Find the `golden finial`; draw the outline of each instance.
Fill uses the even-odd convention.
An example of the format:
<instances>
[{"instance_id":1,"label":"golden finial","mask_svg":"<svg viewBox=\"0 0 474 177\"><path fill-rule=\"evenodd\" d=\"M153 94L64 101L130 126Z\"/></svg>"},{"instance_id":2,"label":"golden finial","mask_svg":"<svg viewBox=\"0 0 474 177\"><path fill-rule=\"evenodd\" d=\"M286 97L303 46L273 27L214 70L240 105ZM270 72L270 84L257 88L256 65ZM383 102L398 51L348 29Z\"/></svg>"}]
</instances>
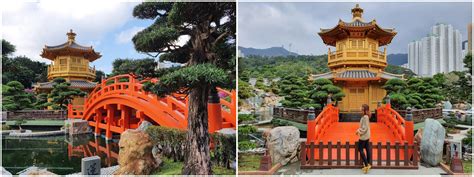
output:
<instances>
[{"instance_id":1,"label":"golden finial","mask_svg":"<svg viewBox=\"0 0 474 177\"><path fill-rule=\"evenodd\" d=\"M363 9L359 7L359 4L356 4L355 8L351 9L352 15L353 15L353 19L358 18L362 18Z\"/></svg>"},{"instance_id":2,"label":"golden finial","mask_svg":"<svg viewBox=\"0 0 474 177\"><path fill-rule=\"evenodd\" d=\"M70 43L75 41L76 32L75 34L71 28L70 30L67 34L68 38L68 42L70 42Z\"/></svg>"}]
</instances>

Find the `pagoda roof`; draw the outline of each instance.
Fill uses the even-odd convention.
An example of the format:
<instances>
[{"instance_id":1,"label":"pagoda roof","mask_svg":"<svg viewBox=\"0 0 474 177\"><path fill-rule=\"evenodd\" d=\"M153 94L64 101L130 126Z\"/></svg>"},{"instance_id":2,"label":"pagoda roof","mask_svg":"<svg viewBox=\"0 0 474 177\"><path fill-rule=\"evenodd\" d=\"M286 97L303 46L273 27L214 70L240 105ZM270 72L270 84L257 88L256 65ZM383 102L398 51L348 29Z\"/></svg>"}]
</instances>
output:
<instances>
[{"instance_id":1,"label":"pagoda roof","mask_svg":"<svg viewBox=\"0 0 474 177\"><path fill-rule=\"evenodd\" d=\"M310 79L313 80L324 78L325 79L349 80L357 79L360 80L377 80L381 78L387 80L396 78L399 79L404 79L402 74L394 74L383 71L379 73L377 73L367 70L362 69L360 70L348 70L338 73L332 72L332 71L325 73L313 75L311 75Z\"/></svg>"},{"instance_id":2,"label":"pagoda roof","mask_svg":"<svg viewBox=\"0 0 474 177\"><path fill-rule=\"evenodd\" d=\"M77 56L81 56L88 60L92 62L93 61L101 57L100 53L95 51L92 46L83 46L75 42L75 38L76 34L72 32L72 29L68 34L67 32L68 37L68 41L62 44L54 46L47 46L46 44L40 56L48 59L53 60L58 56L66 56L70 55Z\"/></svg>"},{"instance_id":3,"label":"pagoda roof","mask_svg":"<svg viewBox=\"0 0 474 177\"><path fill-rule=\"evenodd\" d=\"M72 81L67 81L71 84L70 87L73 88L79 88L92 89L96 87L97 83L88 81L80 80L70 80ZM52 82L37 83L35 86L36 88L43 89L52 89L53 87L54 82L50 81Z\"/></svg>"},{"instance_id":4,"label":"pagoda roof","mask_svg":"<svg viewBox=\"0 0 474 177\"><path fill-rule=\"evenodd\" d=\"M397 33L394 29L383 28L378 25L375 20L369 22L365 22L362 17L363 9L359 8L358 3L355 8L352 9L353 18L351 22L345 22L340 19L338 23L335 27L327 29L322 29L318 34L323 40L324 43L331 46L336 46L336 41L344 39L348 37L368 37L378 41L380 46L386 45L390 43L392 39Z\"/></svg>"}]
</instances>

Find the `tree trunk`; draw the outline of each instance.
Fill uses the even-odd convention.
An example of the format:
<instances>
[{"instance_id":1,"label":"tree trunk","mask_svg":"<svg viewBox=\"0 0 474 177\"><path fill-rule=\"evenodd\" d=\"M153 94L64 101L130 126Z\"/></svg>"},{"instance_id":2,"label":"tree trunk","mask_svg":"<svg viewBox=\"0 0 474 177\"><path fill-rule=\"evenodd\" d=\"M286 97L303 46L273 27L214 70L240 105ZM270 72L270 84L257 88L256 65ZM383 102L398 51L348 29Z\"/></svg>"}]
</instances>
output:
<instances>
[{"instance_id":1,"label":"tree trunk","mask_svg":"<svg viewBox=\"0 0 474 177\"><path fill-rule=\"evenodd\" d=\"M207 175L212 173L211 169L210 156L210 147L209 149L210 140L208 130L208 115L207 110L208 90L209 86L203 85L203 86L196 88L191 89L189 96L188 126L186 147L185 156L185 165L183 169L183 175Z\"/></svg>"}]
</instances>

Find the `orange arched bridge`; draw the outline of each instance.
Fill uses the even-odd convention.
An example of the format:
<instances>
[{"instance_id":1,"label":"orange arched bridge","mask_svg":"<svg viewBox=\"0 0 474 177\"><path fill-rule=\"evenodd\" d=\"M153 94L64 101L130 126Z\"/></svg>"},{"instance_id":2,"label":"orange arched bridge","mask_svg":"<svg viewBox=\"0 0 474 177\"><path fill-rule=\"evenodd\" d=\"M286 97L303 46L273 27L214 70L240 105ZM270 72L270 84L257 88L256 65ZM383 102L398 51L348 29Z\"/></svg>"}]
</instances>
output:
<instances>
[{"instance_id":1,"label":"orange arched bridge","mask_svg":"<svg viewBox=\"0 0 474 177\"><path fill-rule=\"evenodd\" d=\"M358 151L357 143L359 140L356 131L359 127L359 122L343 122L339 121L340 110L331 103L327 105L316 118L314 114L308 116L307 127L307 140L302 145L301 157L302 159L302 168L360 168L361 162ZM377 122L370 122L370 144L369 148L372 153L373 165L374 168L410 168L414 169L418 168L417 158L416 153L412 153L418 148L414 141L414 124L411 117L411 113L404 118L391 107L390 103L380 106L376 110Z\"/></svg>"},{"instance_id":2,"label":"orange arched bridge","mask_svg":"<svg viewBox=\"0 0 474 177\"><path fill-rule=\"evenodd\" d=\"M114 132L119 134L128 129L136 129L144 119L156 125L182 129L187 129L188 100L186 95L177 93L171 94L164 97L159 97L142 89L143 83L149 81L156 83L159 79L149 79L139 80L135 77L131 75L119 75L107 79L103 79L85 99L84 105L68 105L68 118L75 119L82 119L88 121L89 125L94 128L94 134L99 135L104 131L106 139L111 139ZM223 89L217 88L218 94L220 98L218 102L209 102L208 107L209 131L214 132L223 128L236 128L236 95L235 91L228 91Z\"/></svg>"}]
</instances>

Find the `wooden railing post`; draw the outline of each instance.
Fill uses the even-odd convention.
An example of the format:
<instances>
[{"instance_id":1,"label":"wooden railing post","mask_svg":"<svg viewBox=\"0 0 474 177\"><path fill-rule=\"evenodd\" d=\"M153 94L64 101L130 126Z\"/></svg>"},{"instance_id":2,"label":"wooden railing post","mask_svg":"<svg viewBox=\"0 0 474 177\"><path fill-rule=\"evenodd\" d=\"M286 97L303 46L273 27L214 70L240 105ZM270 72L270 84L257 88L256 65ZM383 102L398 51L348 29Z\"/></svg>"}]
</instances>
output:
<instances>
[{"instance_id":1,"label":"wooden railing post","mask_svg":"<svg viewBox=\"0 0 474 177\"><path fill-rule=\"evenodd\" d=\"M320 167L321 166L323 165L324 156L323 155L323 143L321 140L318 145L318 149L319 157L318 159Z\"/></svg>"},{"instance_id":2,"label":"wooden railing post","mask_svg":"<svg viewBox=\"0 0 474 177\"><path fill-rule=\"evenodd\" d=\"M391 157L390 152L391 152L390 150L390 146L391 146L389 141L387 141L386 144L386 166L390 166L391 161Z\"/></svg>"},{"instance_id":3,"label":"wooden railing post","mask_svg":"<svg viewBox=\"0 0 474 177\"><path fill-rule=\"evenodd\" d=\"M341 165L341 143L339 139L337 142L337 147L336 145L337 151L337 164L338 166Z\"/></svg>"},{"instance_id":4,"label":"wooden railing post","mask_svg":"<svg viewBox=\"0 0 474 177\"><path fill-rule=\"evenodd\" d=\"M400 149L400 144L397 140L395 143L395 166L399 166L399 162L400 160L399 155L400 157L400 151L399 153Z\"/></svg>"},{"instance_id":5,"label":"wooden railing post","mask_svg":"<svg viewBox=\"0 0 474 177\"><path fill-rule=\"evenodd\" d=\"M306 153L307 149L306 148L306 144L305 142L301 142L300 144L301 148L300 154L301 154L300 158L301 164L301 166L305 166L307 161Z\"/></svg>"}]
</instances>

